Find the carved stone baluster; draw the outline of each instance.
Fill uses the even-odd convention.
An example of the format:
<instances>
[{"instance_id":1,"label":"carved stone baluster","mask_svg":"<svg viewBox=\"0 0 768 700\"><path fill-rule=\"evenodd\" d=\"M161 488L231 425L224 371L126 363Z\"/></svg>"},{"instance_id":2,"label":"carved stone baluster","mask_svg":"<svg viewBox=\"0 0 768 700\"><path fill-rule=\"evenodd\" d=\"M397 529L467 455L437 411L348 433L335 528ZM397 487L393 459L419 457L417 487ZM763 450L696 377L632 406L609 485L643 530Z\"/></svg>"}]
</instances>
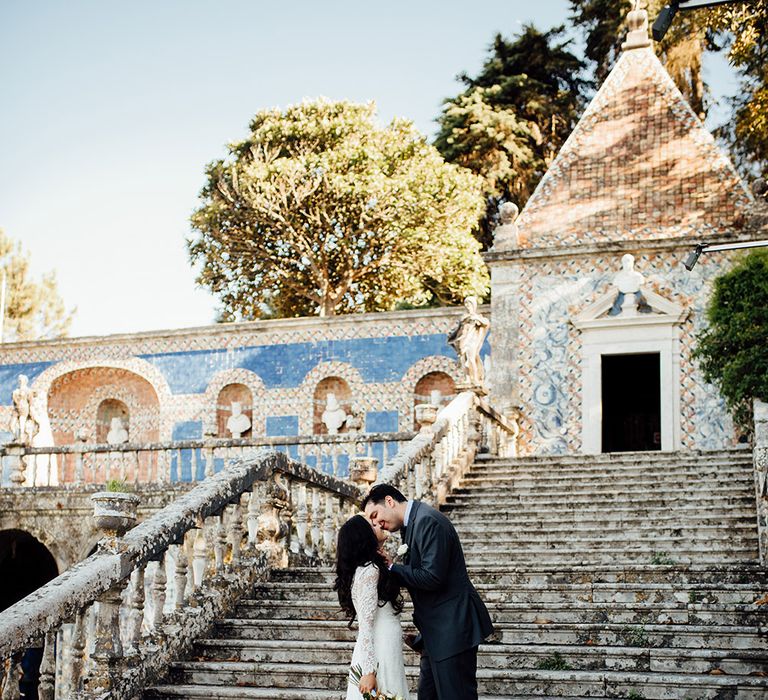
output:
<instances>
[{"instance_id":1,"label":"carved stone baluster","mask_svg":"<svg viewBox=\"0 0 768 700\"><path fill-rule=\"evenodd\" d=\"M226 532L224 520L224 510L215 520L216 524L213 533L213 545L215 564L215 569L216 573L221 573L224 568L224 562L226 546Z\"/></svg>"},{"instance_id":2,"label":"carved stone baluster","mask_svg":"<svg viewBox=\"0 0 768 700\"><path fill-rule=\"evenodd\" d=\"M204 523L200 528L194 531L194 539L191 570L193 575L193 586L195 590L200 587L205 578L208 560L208 543L205 536Z\"/></svg>"},{"instance_id":3,"label":"carved stone baluster","mask_svg":"<svg viewBox=\"0 0 768 700\"><path fill-rule=\"evenodd\" d=\"M136 656L139 652L139 646L142 634L142 627L144 618L145 596L144 586L145 580L145 566L142 565L134 571L131 577L131 582L130 595L128 603L129 613L128 629L126 651L126 656Z\"/></svg>"},{"instance_id":4,"label":"carved stone baluster","mask_svg":"<svg viewBox=\"0 0 768 700\"><path fill-rule=\"evenodd\" d=\"M211 446L205 448L205 476L206 478L210 477L214 475L214 448Z\"/></svg>"},{"instance_id":5,"label":"carved stone baluster","mask_svg":"<svg viewBox=\"0 0 768 700\"><path fill-rule=\"evenodd\" d=\"M191 481L195 483L198 479L197 475L198 473L198 452L197 448L192 447L190 451L191 455Z\"/></svg>"},{"instance_id":6,"label":"carved stone baluster","mask_svg":"<svg viewBox=\"0 0 768 700\"><path fill-rule=\"evenodd\" d=\"M322 537L322 520L320 490L316 488L311 488L312 500L312 512L311 533L312 539L313 555L320 556L323 544Z\"/></svg>"},{"instance_id":7,"label":"carved stone baluster","mask_svg":"<svg viewBox=\"0 0 768 700\"><path fill-rule=\"evenodd\" d=\"M235 503L232 509L228 526L228 539L231 550L231 565L233 569L240 562L240 552L242 541L243 532L242 525L241 506L239 501Z\"/></svg>"},{"instance_id":8,"label":"carved stone baluster","mask_svg":"<svg viewBox=\"0 0 768 700\"><path fill-rule=\"evenodd\" d=\"M56 631L49 631L45 637L44 649L39 671L40 675L39 677L38 696L39 700L54 700L55 694L56 658L56 639L57 635Z\"/></svg>"},{"instance_id":9,"label":"carved stone baluster","mask_svg":"<svg viewBox=\"0 0 768 700\"><path fill-rule=\"evenodd\" d=\"M121 601L121 592L119 586L114 586L99 597L97 601L96 620L91 658L92 664L85 681L85 687L88 694L97 697L110 697L114 688L114 675L118 662L123 656L123 650L120 635L119 617Z\"/></svg>"},{"instance_id":10,"label":"carved stone baluster","mask_svg":"<svg viewBox=\"0 0 768 700\"><path fill-rule=\"evenodd\" d=\"M71 693L75 695L81 691L84 668L86 639L85 630L85 621L87 609L83 609L76 614L71 634L68 687Z\"/></svg>"},{"instance_id":11,"label":"carved stone baluster","mask_svg":"<svg viewBox=\"0 0 768 700\"><path fill-rule=\"evenodd\" d=\"M335 536L335 530L334 526L335 522L334 513L334 498L332 492L326 492L325 497L325 516L323 524L323 548L325 556L329 557L332 553Z\"/></svg>"},{"instance_id":12,"label":"carved stone baluster","mask_svg":"<svg viewBox=\"0 0 768 700\"><path fill-rule=\"evenodd\" d=\"M254 484L251 491L248 496L247 520L248 542L249 546L254 546L258 540L258 520L260 509L258 490L256 484Z\"/></svg>"},{"instance_id":13,"label":"carved stone baluster","mask_svg":"<svg viewBox=\"0 0 768 700\"><path fill-rule=\"evenodd\" d=\"M3 684L0 693L0 700L20 700L21 696L19 686L23 673L21 665L21 660L22 654L19 653L4 661Z\"/></svg>"},{"instance_id":14,"label":"carved stone baluster","mask_svg":"<svg viewBox=\"0 0 768 700\"><path fill-rule=\"evenodd\" d=\"M182 535L180 543L175 545L174 590L174 609L179 610L184 607L187 582L187 570L188 564L186 551L184 545L184 536Z\"/></svg>"},{"instance_id":15,"label":"carved stone baluster","mask_svg":"<svg viewBox=\"0 0 768 700\"><path fill-rule=\"evenodd\" d=\"M153 613L152 620L153 631L157 632L161 626L164 616L164 610L166 598L166 591L167 579L165 567L165 552L159 557L152 582L151 589Z\"/></svg>"},{"instance_id":16,"label":"carved stone baluster","mask_svg":"<svg viewBox=\"0 0 768 700\"><path fill-rule=\"evenodd\" d=\"M413 500L416 496L416 480L415 465L411 464L407 468L406 479L407 489L407 496L409 500Z\"/></svg>"},{"instance_id":17,"label":"carved stone baluster","mask_svg":"<svg viewBox=\"0 0 768 700\"><path fill-rule=\"evenodd\" d=\"M311 516L307 504L307 488L306 484L300 484L298 487L296 515L297 551L299 553L308 552L307 541L307 534Z\"/></svg>"}]
</instances>

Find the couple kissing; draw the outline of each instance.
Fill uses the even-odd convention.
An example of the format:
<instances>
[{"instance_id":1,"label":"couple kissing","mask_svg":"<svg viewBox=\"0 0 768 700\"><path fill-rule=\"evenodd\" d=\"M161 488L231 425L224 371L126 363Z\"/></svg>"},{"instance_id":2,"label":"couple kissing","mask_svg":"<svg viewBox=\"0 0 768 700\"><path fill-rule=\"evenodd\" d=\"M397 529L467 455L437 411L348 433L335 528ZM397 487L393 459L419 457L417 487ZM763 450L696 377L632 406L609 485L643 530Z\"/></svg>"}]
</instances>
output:
<instances>
[{"instance_id":1,"label":"couple kissing","mask_svg":"<svg viewBox=\"0 0 768 700\"><path fill-rule=\"evenodd\" d=\"M421 654L418 700L477 700L477 647L493 630L490 616L469 578L460 541L451 521L436 509L418 500L407 500L401 492L389 484L380 484L371 488L362 503L363 513L353 516L341 528L338 534L335 589L341 607L352 623L357 617L358 633L352 657L347 700L375 697L410 699L404 668L400 614L404 603L399 589L406 586L413 603L413 619L419 634L408 644ZM402 556L393 561L382 552L382 546L389 533L400 531Z\"/></svg>"}]
</instances>

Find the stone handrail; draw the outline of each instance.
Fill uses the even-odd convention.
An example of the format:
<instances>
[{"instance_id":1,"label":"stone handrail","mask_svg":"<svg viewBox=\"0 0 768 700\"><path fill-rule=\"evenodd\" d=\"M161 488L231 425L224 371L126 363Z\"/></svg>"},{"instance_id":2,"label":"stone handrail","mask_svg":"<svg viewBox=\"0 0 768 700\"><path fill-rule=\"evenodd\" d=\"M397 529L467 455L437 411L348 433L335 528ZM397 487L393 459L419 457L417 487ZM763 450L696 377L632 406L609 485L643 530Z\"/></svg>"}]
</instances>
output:
<instances>
[{"instance_id":1,"label":"stone handrail","mask_svg":"<svg viewBox=\"0 0 768 700\"><path fill-rule=\"evenodd\" d=\"M768 403L755 399L753 403L754 431L753 458L755 491L756 495L757 518L759 549L759 559L763 567L768 566Z\"/></svg>"},{"instance_id":2,"label":"stone handrail","mask_svg":"<svg viewBox=\"0 0 768 700\"><path fill-rule=\"evenodd\" d=\"M375 457L384 460L415 435L412 431L392 433L347 433L332 435L289 436L240 439L205 438L153 443L93 444L78 443L58 446L32 447L16 444L0 445L0 457L8 463L9 481L4 486L44 486L91 483L105 484L112 480L134 483L169 483L177 481L197 481L212 475L229 460L247 457L262 448L274 448L287 452L292 458L336 476L344 476L350 461L359 456Z\"/></svg>"},{"instance_id":3,"label":"stone handrail","mask_svg":"<svg viewBox=\"0 0 768 700\"><path fill-rule=\"evenodd\" d=\"M335 533L342 520L354 511L359 501L359 490L353 485L288 459L285 454L265 450L252 458L230 464L121 537L114 531L101 541L97 552L0 614L0 658L3 662L1 698L18 698L21 655L30 646L44 647L39 684L39 699L69 698L127 700L160 675L169 661L186 651L255 581L265 577L272 566L286 566L290 557L333 557L335 546ZM93 639L85 639L92 628Z\"/></svg>"},{"instance_id":4,"label":"stone handrail","mask_svg":"<svg viewBox=\"0 0 768 700\"><path fill-rule=\"evenodd\" d=\"M389 461L380 472L378 480L383 483L392 483L410 498L417 498L442 504L473 462L478 450L488 451L499 456L512 456L516 453L517 425L506 419L473 391L464 391L456 396L448 405L439 410L429 405L417 406L417 418L422 426L420 432Z\"/></svg>"}]
</instances>

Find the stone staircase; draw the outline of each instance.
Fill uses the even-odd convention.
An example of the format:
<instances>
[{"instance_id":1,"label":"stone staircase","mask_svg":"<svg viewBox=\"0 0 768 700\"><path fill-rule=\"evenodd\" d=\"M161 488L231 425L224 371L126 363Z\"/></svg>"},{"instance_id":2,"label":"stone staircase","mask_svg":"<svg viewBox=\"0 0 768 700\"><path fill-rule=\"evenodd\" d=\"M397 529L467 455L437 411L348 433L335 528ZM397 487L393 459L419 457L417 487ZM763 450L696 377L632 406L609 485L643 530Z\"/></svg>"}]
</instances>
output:
<instances>
[{"instance_id":1,"label":"stone staircase","mask_svg":"<svg viewBox=\"0 0 768 700\"><path fill-rule=\"evenodd\" d=\"M768 576L758 565L751 454L743 450L704 453L644 453L544 458L498 459L481 457L444 507L460 532L471 574L497 625L496 640L481 647L478 675L481 699L494 700L534 697L583 698L768 698ZM219 620L209 638L198 640L193 658L175 663L163 683L145 692L144 698L204 698L343 699L355 632L347 628L339 613L329 568L294 568L274 572L226 619ZM414 690L417 682L417 658L409 652L406 658ZM411 613L406 609L403 620L407 628Z\"/></svg>"}]
</instances>

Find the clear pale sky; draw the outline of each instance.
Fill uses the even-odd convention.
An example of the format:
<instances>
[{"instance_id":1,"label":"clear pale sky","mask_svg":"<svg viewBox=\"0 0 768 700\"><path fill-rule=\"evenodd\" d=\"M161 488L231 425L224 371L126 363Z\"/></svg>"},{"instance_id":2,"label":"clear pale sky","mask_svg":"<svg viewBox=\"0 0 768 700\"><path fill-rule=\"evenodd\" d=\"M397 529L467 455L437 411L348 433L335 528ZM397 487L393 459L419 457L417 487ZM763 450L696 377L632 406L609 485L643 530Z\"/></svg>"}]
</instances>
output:
<instances>
[{"instance_id":1,"label":"clear pale sky","mask_svg":"<svg viewBox=\"0 0 768 700\"><path fill-rule=\"evenodd\" d=\"M260 109L294 103L306 97L376 101L382 122L397 115L412 119L423 133L432 135L442 99L458 92L457 73L477 71L495 32L511 36L529 21L542 30L567 21L568 0L461 0L391 0L375 3L346 0L275 2L252 0L133 0L121 3L98 0L0 0L0 227L30 252L35 275L55 268L66 305L78 307L71 335L104 334L203 325L213 321L216 299L196 287L184 244L207 162L223 155L225 143L244 137L250 117ZM719 57L704 66L716 97L735 91L733 76Z\"/></svg>"}]
</instances>

